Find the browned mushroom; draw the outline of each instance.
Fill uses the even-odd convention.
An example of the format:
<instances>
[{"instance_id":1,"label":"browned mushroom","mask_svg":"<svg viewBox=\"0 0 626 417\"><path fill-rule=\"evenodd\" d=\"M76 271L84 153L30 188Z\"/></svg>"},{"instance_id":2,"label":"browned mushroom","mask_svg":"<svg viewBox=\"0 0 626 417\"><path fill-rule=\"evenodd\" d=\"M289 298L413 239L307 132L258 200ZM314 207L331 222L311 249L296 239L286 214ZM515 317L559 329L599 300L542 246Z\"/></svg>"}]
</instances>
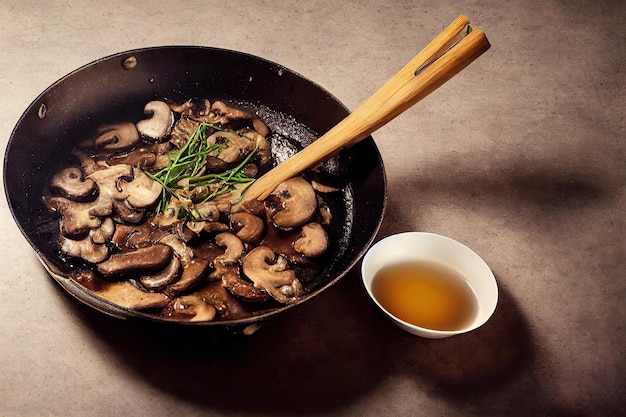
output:
<instances>
[{"instance_id":1,"label":"browned mushroom","mask_svg":"<svg viewBox=\"0 0 626 417\"><path fill-rule=\"evenodd\" d=\"M141 310L157 308L165 306L169 300L168 296L162 293L150 292L146 292L139 289L127 281L120 281L118 282L107 282L100 288L94 291L98 295L117 305L130 309Z\"/></svg>"},{"instance_id":2,"label":"browned mushroom","mask_svg":"<svg viewBox=\"0 0 626 417\"><path fill-rule=\"evenodd\" d=\"M207 259L199 258L195 258L187 262L182 262L183 268L182 274L178 281L175 282L167 287L167 291L177 294L187 290L196 285L201 281L209 265L209 261Z\"/></svg>"},{"instance_id":3,"label":"browned mushroom","mask_svg":"<svg viewBox=\"0 0 626 417\"><path fill-rule=\"evenodd\" d=\"M326 251L328 244L328 235L325 229L318 223L313 222L305 225L302 228L301 237L294 242L294 249L298 252L308 257L318 257Z\"/></svg>"},{"instance_id":4,"label":"browned mushroom","mask_svg":"<svg viewBox=\"0 0 626 417\"><path fill-rule=\"evenodd\" d=\"M195 322L206 321L210 321L215 318L217 311L214 306L204 301L203 298L196 294L192 294L188 295L180 296L174 299L173 307L170 317L179 319L185 321Z\"/></svg>"},{"instance_id":5,"label":"browned mushroom","mask_svg":"<svg viewBox=\"0 0 626 417\"><path fill-rule=\"evenodd\" d=\"M162 270L154 274L141 276L140 281L143 286L150 290L160 290L176 280L181 270L181 262L175 255L171 259L169 264Z\"/></svg>"},{"instance_id":6,"label":"browned mushroom","mask_svg":"<svg viewBox=\"0 0 626 417\"><path fill-rule=\"evenodd\" d=\"M106 261L102 262L97 265L99 271L105 275L115 275L158 271L167 265L172 256L172 250L169 246L160 244L154 244L154 245L111 255Z\"/></svg>"},{"instance_id":7,"label":"browned mushroom","mask_svg":"<svg viewBox=\"0 0 626 417\"><path fill-rule=\"evenodd\" d=\"M230 224L232 229L236 232L236 236L244 242L253 242L259 240L262 236L265 229L265 222L259 217L247 212L238 212L236 213L232 213L230 217Z\"/></svg>"},{"instance_id":8,"label":"browned mushroom","mask_svg":"<svg viewBox=\"0 0 626 417\"><path fill-rule=\"evenodd\" d=\"M253 302L261 302L270 300L271 296L263 288L257 287L250 281L243 279L240 275L240 269L238 265L232 265L228 266L222 266L216 269L216 273L221 279L222 286L228 290L232 294L240 298Z\"/></svg>"},{"instance_id":9,"label":"browned mushroom","mask_svg":"<svg viewBox=\"0 0 626 417\"><path fill-rule=\"evenodd\" d=\"M250 252L244 257L242 265L244 274L252 281L257 288L261 288L268 292L275 300L284 303L289 303L295 301L299 296L303 294L303 289L293 270L289 270L287 261L281 256L277 256L269 247L263 246L258 246Z\"/></svg>"},{"instance_id":10,"label":"browned mushroom","mask_svg":"<svg viewBox=\"0 0 626 417\"><path fill-rule=\"evenodd\" d=\"M115 150L122 150L131 148L140 142L140 136L134 124L127 122L102 126L98 131L99 135L94 142L96 149Z\"/></svg>"},{"instance_id":11,"label":"browned mushroom","mask_svg":"<svg viewBox=\"0 0 626 417\"><path fill-rule=\"evenodd\" d=\"M93 200L97 193L96 183L92 179L84 178L82 170L76 167L70 167L62 170L52 177L50 185L51 190L56 193L75 201L84 201Z\"/></svg>"},{"instance_id":12,"label":"browned mushroom","mask_svg":"<svg viewBox=\"0 0 626 417\"><path fill-rule=\"evenodd\" d=\"M233 163L240 160L250 152L255 150L256 146L254 141L246 137L240 136L239 134L229 131L218 131L207 137L207 142L210 146L216 144L223 144L225 147L218 150L212 155L227 163Z\"/></svg>"},{"instance_id":13,"label":"browned mushroom","mask_svg":"<svg viewBox=\"0 0 626 417\"><path fill-rule=\"evenodd\" d=\"M265 201L269 219L278 227L289 230L302 225L309 221L316 211L317 207L317 200L315 192L310 183L301 177L295 177L280 183Z\"/></svg>"}]
</instances>

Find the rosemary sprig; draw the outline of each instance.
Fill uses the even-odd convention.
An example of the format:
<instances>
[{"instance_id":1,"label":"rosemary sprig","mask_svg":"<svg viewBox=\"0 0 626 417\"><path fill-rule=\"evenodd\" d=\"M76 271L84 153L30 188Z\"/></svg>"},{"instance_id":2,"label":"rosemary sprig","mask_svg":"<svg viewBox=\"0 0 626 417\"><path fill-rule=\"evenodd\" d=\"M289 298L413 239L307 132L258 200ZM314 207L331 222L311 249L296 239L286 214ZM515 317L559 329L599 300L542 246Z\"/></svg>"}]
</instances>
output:
<instances>
[{"instance_id":1,"label":"rosemary sprig","mask_svg":"<svg viewBox=\"0 0 626 417\"><path fill-rule=\"evenodd\" d=\"M249 177L243 172L243 168L251 159L255 152L251 152L236 166L219 173L200 175L204 169L209 155L216 156L227 146L222 143L216 143L208 146L207 138L215 130L226 130L220 126L208 123L200 123L185 143L180 149L170 152L169 156L171 163L167 166L155 172L146 172L149 177L163 185L162 194L157 206L157 212L165 211L172 196L181 200L196 187L206 186L210 191L202 201L208 201L220 195L233 191L238 184L244 184L253 182L254 178ZM184 179L188 186L180 185Z\"/></svg>"}]
</instances>

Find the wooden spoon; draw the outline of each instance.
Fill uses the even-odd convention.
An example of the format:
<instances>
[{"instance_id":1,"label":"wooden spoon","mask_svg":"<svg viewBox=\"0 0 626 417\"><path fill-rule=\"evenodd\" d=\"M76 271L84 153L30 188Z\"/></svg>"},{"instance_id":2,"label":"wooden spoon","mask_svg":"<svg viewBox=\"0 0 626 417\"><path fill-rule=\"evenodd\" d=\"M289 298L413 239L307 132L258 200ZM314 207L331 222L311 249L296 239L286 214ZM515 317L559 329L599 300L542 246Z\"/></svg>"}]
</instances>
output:
<instances>
[{"instance_id":1,"label":"wooden spoon","mask_svg":"<svg viewBox=\"0 0 626 417\"><path fill-rule=\"evenodd\" d=\"M384 125L412 106L442 85L489 49L490 45L482 29L468 27L469 20L462 14L395 75L355 110L325 134L302 150L274 168L255 181L244 191L240 204L243 205L255 199L263 200L282 182L322 163L346 147L353 145Z\"/></svg>"}]
</instances>

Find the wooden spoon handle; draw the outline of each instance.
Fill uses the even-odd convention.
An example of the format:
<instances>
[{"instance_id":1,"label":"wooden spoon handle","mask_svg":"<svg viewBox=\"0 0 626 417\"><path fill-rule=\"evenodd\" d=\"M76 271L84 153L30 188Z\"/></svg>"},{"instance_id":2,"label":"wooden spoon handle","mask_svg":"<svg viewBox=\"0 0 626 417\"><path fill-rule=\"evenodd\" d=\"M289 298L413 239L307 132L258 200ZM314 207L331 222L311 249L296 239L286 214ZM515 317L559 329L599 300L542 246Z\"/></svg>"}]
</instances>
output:
<instances>
[{"instance_id":1,"label":"wooden spoon handle","mask_svg":"<svg viewBox=\"0 0 626 417\"><path fill-rule=\"evenodd\" d=\"M475 28L455 44L455 40L468 23L466 16L460 16L443 32L360 106L320 138L255 181L245 192L242 198L242 204L254 199L263 200L282 182L320 164L344 148L352 145L365 138L438 88L489 49L490 45L482 29Z\"/></svg>"}]
</instances>

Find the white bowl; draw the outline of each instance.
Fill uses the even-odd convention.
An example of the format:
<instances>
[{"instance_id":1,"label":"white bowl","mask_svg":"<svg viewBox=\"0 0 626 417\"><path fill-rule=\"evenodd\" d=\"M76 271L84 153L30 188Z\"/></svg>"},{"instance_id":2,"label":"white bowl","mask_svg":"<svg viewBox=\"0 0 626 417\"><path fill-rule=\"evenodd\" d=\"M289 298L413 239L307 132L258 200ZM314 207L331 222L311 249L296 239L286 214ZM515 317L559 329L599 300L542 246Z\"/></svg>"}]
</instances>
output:
<instances>
[{"instance_id":1,"label":"white bowl","mask_svg":"<svg viewBox=\"0 0 626 417\"><path fill-rule=\"evenodd\" d=\"M494 313L498 299L498 290L495 278L491 270L481 257L468 247L452 239L436 234L421 232L408 232L390 236L379 241L368 250L363 259L361 270L363 282L369 295L385 314L398 326L408 332L426 338L443 338L471 331L483 325ZM441 264L456 271L466 279L476 296L478 308L474 320L466 326L458 330L442 331L420 327L399 319L384 308L372 293L372 281L380 269L387 266L408 261L423 261Z\"/></svg>"}]
</instances>

